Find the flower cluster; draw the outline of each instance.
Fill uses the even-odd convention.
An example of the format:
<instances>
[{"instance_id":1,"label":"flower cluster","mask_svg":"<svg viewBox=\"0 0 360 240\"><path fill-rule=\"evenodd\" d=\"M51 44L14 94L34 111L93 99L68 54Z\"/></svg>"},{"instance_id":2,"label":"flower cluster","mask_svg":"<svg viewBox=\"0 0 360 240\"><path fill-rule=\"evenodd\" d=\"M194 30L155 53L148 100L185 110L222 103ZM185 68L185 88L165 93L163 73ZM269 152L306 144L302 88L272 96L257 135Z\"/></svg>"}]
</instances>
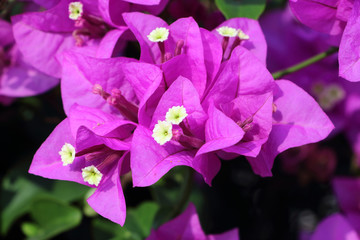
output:
<instances>
[{"instance_id":1,"label":"flower cluster","mask_svg":"<svg viewBox=\"0 0 360 240\"><path fill-rule=\"evenodd\" d=\"M302 61L307 53L301 47L288 60L289 51L298 47L281 44L282 40L275 37L287 35L300 45L306 45L306 36L294 20L274 23L287 12L272 16L264 16L264 25L269 24L264 34L257 19L235 18L224 21L211 31L201 27L192 17L179 18L170 25L157 16L165 7L167 0L42 1L38 1L47 10L26 12L12 17L12 25L1 20L0 43L0 70L1 78L0 95L16 97L33 95L50 89L60 81L62 101L66 117L54 130L37 151L32 162L29 172L43 177L77 182L97 189L88 199L89 205L101 215L121 225L125 224L126 206L120 177L130 172L134 187L146 187L154 184L173 168L181 165L193 168L209 186L220 170L222 161L245 157L255 174L265 177L271 176L275 157L287 149L324 140L337 126L337 132L345 128L355 150L360 151L360 128L352 129L345 122L358 119L359 99L359 86L339 79L336 68L329 68L328 64L316 65L282 79L274 79L270 72L285 67L292 61L296 63ZM315 54L340 41L339 60L339 75L353 82L360 80L359 60L359 1L332 1L328 4L322 1L290 0L290 6L300 21L333 37L314 34L313 38L326 39L327 43L315 48ZM219 236L207 236L201 230L192 235L194 229L201 229L194 207L191 205L182 216L152 232L148 239L171 239L170 233L184 233L195 239L238 239L237 229ZM140 46L140 59L127 57L126 45L133 40ZM336 66L337 59L331 58L327 61ZM289 24L284 28L278 28L278 24Z\"/></svg>"}]
</instances>

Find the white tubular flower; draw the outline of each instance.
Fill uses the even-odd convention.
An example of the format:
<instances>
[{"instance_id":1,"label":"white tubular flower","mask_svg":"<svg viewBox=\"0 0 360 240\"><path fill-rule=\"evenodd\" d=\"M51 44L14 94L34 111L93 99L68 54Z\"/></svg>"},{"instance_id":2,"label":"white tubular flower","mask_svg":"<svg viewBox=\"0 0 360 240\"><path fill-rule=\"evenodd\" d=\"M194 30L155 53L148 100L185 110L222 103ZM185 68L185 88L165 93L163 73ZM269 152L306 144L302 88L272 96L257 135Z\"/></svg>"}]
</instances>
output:
<instances>
[{"instance_id":1,"label":"white tubular flower","mask_svg":"<svg viewBox=\"0 0 360 240\"><path fill-rule=\"evenodd\" d=\"M168 39L169 33L169 29L168 29L164 27L157 27L157 28L152 31L151 31L149 35L147 35L148 39L153 42L163 42Z\"/></svg>"},{"instance_id":2,"label":"white tubular flower","mask_svg":"<svg viewBox=\"0 0 360 240\"><path fill-rule=\"evenodd\" d=\"M216 30L221 36L226 37L234 37L238 34L238 30L235 30L237 29L230 27L224 26L222 27L216 29Z\"/></svg>"},{"instance_id":3,"label":"white tubular flower","mask_svg":"<svg viewBox=\"0 0 360 240\"><path fill-rule=\"evenodd\" d=\"M83 12L83 4L80 2L71 2L69 5L69 18L73 20L77 20L82 16Z\"/></svg>"},{"instance_id":4,"label":"white tubular flower","mask_svg":"<svg viewBox=\"0 0 360 240\"><path fill-rule=\"evenodd\" d=\"M334 84L333 84L329 86L325 89L325 94L332 100L336 102L340 101L345 98L345 94L346 95L344 90L341 86Z\"/></svg>"},{"instance_id":5,"label":"white tubular flower","mask_svg":"<svg viewBox=\"0 0 360 240\"><path fill-rule=\"evenodd\" d=\"M61 151L59 151L59 155L61 156L61 161L63 162L63 166L70 165L68 164L72 164L75 158L75 149L71 144L67 143L65 143L61 149Z\"/></svg>"},{"instance_id":6,"label":"white tubular flower","mask_svg":"<svg viewBox=\"0 0 360 240\"><path fill-rule=\"evenodd\" d=\"M174 107L170 108L166 114L166 121L177 125L181 123L188 115L186 111L185 107L181 106L172 106Z\"/></svg>"},{"instance_id":7,"label":"white tubular flower","mask_svg":"<svg viewBox=\"0 0 360 240\"><path fill-rule=\"evenodd\" d=\"M249 35L245 34L241 29L238 29L238 36L240 39L241 40L248 40L249 39Z\"/></svg>"},{"instance_id":8,"label":"white tubular flower","mask_svg":"<svg viewBox=\"0 0 360 240\"><path fill-rule=\"evenodd\" d=\"M159 120L157 124L154 127L152 136L156 142L162 145L171 140L172 136L173 136L172 131L172 124L169 122L165 121L161 121Z\"/></svg>"},{"instance_id":9,"label":"white tubular flower","mask_svg":"<svg viewBox=\"0 0 360 240\"><path fill-rule=\"evenodd\" d=\"M98 186L102 178L103 174L93 165L86 167L82 169L82 176L85 182L86 182L92 185Z\"/></svg>"}]
</instances>

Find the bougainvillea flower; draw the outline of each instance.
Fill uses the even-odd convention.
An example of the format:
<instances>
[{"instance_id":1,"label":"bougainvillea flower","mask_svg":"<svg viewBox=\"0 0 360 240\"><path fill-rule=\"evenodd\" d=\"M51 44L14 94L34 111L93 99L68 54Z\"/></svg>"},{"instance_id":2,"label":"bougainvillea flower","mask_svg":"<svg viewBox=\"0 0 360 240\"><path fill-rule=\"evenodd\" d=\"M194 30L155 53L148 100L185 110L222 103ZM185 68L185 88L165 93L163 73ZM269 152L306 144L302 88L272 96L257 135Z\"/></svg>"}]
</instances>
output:
<instances>
[{"instance_id":1,"label":"bougainvillea flower","mask_svg":"<svg viewBox=\"0 0 360 240\"><path fill-rule=\"evenodd\" d=\"M168 26L166 22L159 18L151 15L139 13L124 13L123 16L126 23L135 36L139 43L141 48L141 52L140 61L161 65L164 72L168 86L180 75L186 77L192 81L200 95L204 92L206 85L207 73L205 63L205 53L202 40L202 34L198 25L191 17L180 19ZM160 30L164 36L157 36L163 38L160 42L152 37L153 34L161 34Z\"/></svg>"},{"instance_id":2,"label":"bougainvillea flower","mask_svg":"<svg viewBox=\"0 0 360 240\"><path fill-rule=\"evenodd\" d=\"M359 1L355 1L352 11L343 34L339 48L339 75L344 78L352 82L360 82L360 54L358 50L360 46L360 39L359 41L360 33L360 28L359 24L360 18L360 5Z\"/></svg>"},{"instance_id":3,"label":"bougainvillea flower","mask_svg":"<svg viewBox=\"0 0 360 240\"><path fill-rule=\"evenodd\" d=\"M350 15L352 6L355 0L290 0L289 3L292 10L295 15L299 20L301 22L309 27L321 32L326 33L333 35L341 35L344 30L347 21Z\"/></svg>"},{"instance_id":4,"label":"bougainvillea flower","mask_svg":"<svg viewBox=\"0 0 360 240\"><path fill-rule=\"evenodd\" d=\"M319 1L299 0L294 0L289 2L294 13L299 20L306 25L310 26L316 30L334 35L338 35L341 39L339 49L339 75L344 78L352 82L360 81L359 60L360 56L357 50L360 46L359 37L359 31L358 20L360 17L360 5L358 1L350 0Z\"/></svg>"},{"instance_id":5,"label":"bougainvillea flower","mask_svg":"<svg viewBox=\"0 0 360 240\"><path fill-rule=\"evenodd\" d=\"M340 208L343 213L337 213L330 216L324 219L318 226L314 234L313 235L312 239L316 240L327 239L343 239L356 240L360 239L360 207L359 209L360 197L359 192L360 186L360 182L358 178L341 177L337 177L332 181L333 188Z\"/></svg>"},{"instance_id":6,"label":"bougainvillea flower","mask_svg":"<svg viewBox=\"0 0 360 240\"><path fill-rule=\"evenodd\" d=\"M203 105L205 109L212 103L228 117L232 119L233 123L242 128L246 133L241 141L228 148L224 148L223 150L230 153L234 153L247 156L255 156L259 153L261 146L267 139L272 127L271 115L273 110L272 103L272 92L274 81L271 75L263 65L261 61L257 58L249 51L239 45L233 52L229 60L223 63L218 76L204 98Z\"/></svg>"},{"instance_id":7,"label":"bougainvillea flower","mask_svg":"<svg viewBox=\"0 0 360 240\"><path fill-rule=\"evenodd\" d=\"M44 74L24 62L22 54L20 53L14 40L10 23L0 19L0 80L1 84L0 89L0 95L11 97L23 97L36 95L48 90L58 84L59 80Z\"/></svg>"},{"instance_id":8,"label":"bougainvillea flower","mask_svg":"<svg viewBox=\"0 0 360 240\"><path fill-rule=\"evenodd\" d=\"M64 54L63 61L63 74L61 86L62 91L62 95L65 112L68 112L71 106L75 103L85 106L101 109L106 112L114 114L121 118L126 118L130 120L140 117L140 121L151 118L151 106L147 104L148 100L151 101L153 92L158 89L162 78L162 71L157 67L151 64L141 63L133 59L119 57L108 59L103 59L91 57L80 53L69 51Z\"/></svg>"},{"instance_id":9,"label":"bougainvillea flower","mask_svg":"<svg viewBox=\"0 0 360 240\"><path fill-rule=\"evenodd\" d=\"M331 240L359 240L360 238L358 234L352 225L343 215L339 214L333 214L325 219L321 222L320 223L315 231L311 237L311 240L322 240L326 239Z\"/></svg>"},{"instance_id":10,"label":"bougainvillea flower","mask_svg":"<svg viewBox=\"0 0 360 240\"><path fill-rule=\"evenodd\" d=\"M286 78L292 81L301 87L314 97L333 122L335 126L334 134L344 131L353 147L355 153L360 157L360 130L358 126L360 107L360 84L346 81L338 76L337 66L338 66L336 53L334 56L330 56L323 60L294 73L287 75ZM291 13L287 11L274 11L264 15L260 21L269 45L268 50L268 55L270 60L267 64L270 71L274 72L291 66L324 51L330 47L329 40L329 36L318 32L309 30L308 28L298 23ZM291 54L292 58L287 58L288 54Z\"/></svg>"},{"instance_id":11,"label":"bougainvillea flower","mask_svg":"<svg viewBox=\"0 0 360 240\"><path fill-rule=\"evenodd\" d=\"M183 165L191 167L203 175L205 181L209 184L220 168L220 161L214 153L205 154L195 157L197 151L204 143L204 129L207 116L200 103L199 95L191 81L183 77L179 77L167 90L162 96L154 112L151 123L149 127L142 126L138 126L134 133L131 149L131 165L133 181L134 186L148 186L154 183L172 168L179 165ZM173 127L168 129L172 133L164 132L165 135L172 134L172 136L160 145L157 139L152 130L156 128L160 122L165 120L168 111L175 106L182 106L186 111L186 116L179 125L169 123Z\"/></svg>"},{"instance_id":12,"label":"bougainvillea flower","mask_svg":"<svg viewBox=\"0 0 360 240\"><path fill-rule=\"evenodd\" d=\"M111 29L107 23L102 20L100 13L98 9L97 1L83 1L80 8L75 12L78 12L77 16L70 19L71 15L69 9L72 1L68 0L61 0L55 7L43 12L34 12L17 15L12 17L14 35L19 48L24 57L27 62L39 70L51 76L57 77L61 77L61 66L59 58L64 50L78 46L77 50L85 53L89 55L97 55L96 51L100 41L108 32ZM115 46L118 39L127 28L124 27L111 31L112 37L116 31L118 38L112 41L105 43Z\"/></svg>"},{"instance_id":13,"label":"bougainvillea flower","mask_svg":"<svg viewBox=\"0 0 360 240\"><path fill-rule=\"evenodd\" d=\"M129 171L129 156L128 151L130 147L130 137L136 125L131 122L122 120L115 116L105 113L100 110L91 108L74 105L71 109L68 118L59 124L48 138L42 145L35 155L32 163L29 172L43 177L64 180L73 181L93 187L97 187L96 192L87 200L91 207L101 215L117 223L123 225L125 220L126 212L125 202L119 176Z\"/></svg>"},{"instance_id":14,"label":"bougainvillea flower","mask_svg":"<svg viewBox=\"0 0 360 240\"><path fill-rule=\"evenodd\" d=\"M360 189L360 178L355 178L338 177L333 180L332 184L335 194L340 207L344 215L351 224L356 230L360 235L360 210L359 206L360 202L360 194L358 194Z\"/></svg>"},{"instance_id":15,"label":"bougainvillea flower","mask_svg":"<svg viewBox=\"0 0 360 240\"><path fill-rule=\"evenodd\" d=\"M157 240L176 239L183 240L187 239L208 240L238 240L239 236L238 229L234 229L221 234L211 235L206 235L202 229L195 207L191 202L186 210L182 214L168 222L162 225L156 230L152 230L150 235L146 240Z\"/></svg>"},{"instance_id":16,"label":"bougainvillea flower","mask_svg":"<svg viewBox=\"0 0 360 240\"><path fill-rule=\"evenodd\" d=\"M224 51L224 58L227 59L229 58L231 53L236 46L240 45L247 49L260 59L264 64L266 61L267 45L263 33L257 20L250 19L244 18L233 18L225 21L213 30L212 32L222 43ZM219 31L223 27L225 27L236 30L236 34L233 36L223 36Z\"/></svg>"},{"instance_id":17,"label":"bougainvillea flower","mask_svg":"<svg viewBox=\"0 0 360 240\"><path fill-rule=\"evenodd\" d=\"M110 24L114 26L119 26L124 25L124 21L121 14L125 12L129 12L144 11L154 15L158 15L165 7L169 0L99 0L98 2L100 11L104 19Z\"/></svg>"},{"instance_id":18,"label":"bougainvillea flower","mask_svg":"<svg viewBox=\"0 0 360 240\"><path fill-rule=\"evenodd\" d=\"M275 107L273 115L273 124L271 132L267 142L263 145L259 155L255 158L248 158L248 159L254 170L254 172L262 176L271 176L271 169L275 156L288 148L295 147L322 140L328 136L334 127L331 121L312 97L299 87L287 80L278 80L276 83L276 87L274 90L274 105Z\"/></svg>"}]
</instances>

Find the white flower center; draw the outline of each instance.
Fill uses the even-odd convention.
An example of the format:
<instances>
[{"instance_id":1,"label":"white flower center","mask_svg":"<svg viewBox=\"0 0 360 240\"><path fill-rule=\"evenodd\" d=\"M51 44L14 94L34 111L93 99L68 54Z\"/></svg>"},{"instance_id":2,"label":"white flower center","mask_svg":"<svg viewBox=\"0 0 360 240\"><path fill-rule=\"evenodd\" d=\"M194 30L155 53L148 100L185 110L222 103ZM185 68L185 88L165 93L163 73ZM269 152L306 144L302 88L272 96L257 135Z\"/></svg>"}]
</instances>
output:
<instances>
[{"instance_id":1,"label":"white flower center","mask_svg":"<svg viewBox=\"0 0 360 240\"><path fill-rule=\"evenodd\" d=\"M188 115L185 108L182 106L172 106L174 107L170 108L166 114L166 121L177 125L181 123Z\"/></svg>"},{"instance_id":2,"label":"white flower center","mask_svg":"<svg viewBox=\"0 0 360 240\"><path fill-rule=\"evenodd\" d=\"M329 110L333 108L336 104L345 98L345 93L344 89L340 86L336 84L332 84L328 86L323 85L325 84L319 83L315 83L312 87L312 91L315 95L316 96L321 107L325 110Z\"/></svg>"},{"instance_id":3,"label":"white flower center","mask_svg":"<svg viewBox=\"0 0 360 240\"><path fill-rule=\"evenodd\" d=\"M240 39L241 40L248 40L249 39L249 35L245 34L241 29L238 29L238 36Z\"/></svg>"},{"instance_id":4,"label":"white flower center","mask_svg":"<svg viewBox=\"0 0 360 240\"><path fill-rule=\"evenodd\" d=\"M69 5L69 18L73 20L77 20L82 16L83 12L83 4L80 2L71 2Z\"/></svg>"},{"instance_id":5,"label":"white flower center","mask_svg":"<svg viewBox=\"0 0 360 240\"><path fill-rule=\"evenodd\" d=\"M92 185L98 186L102 178L103 174L93 165L86 167L82 169L82 176L85 182L87 182Z\"/></svg>"},{"instance_id":6,"label":"white flower center","mask_svg":"<svg viewBox=\"0 0 360 240\"><path fill-rule=\"evenodd\" d=\"M154 127L152 136L156 142L162 145L171 140L172 136L172 124L169 122L165 121L161 121L159 120L157 124Z\"/></svg>"},{"instance_id":7,"label":"white flower center","mask_svg":"<svg viewBox=\"0 0 360 240\"><path fill-rule=\"evenodd\" d=\"M168 39L169 33L169 29L168 29L164 27L157 27L157 28L152 31L151 31L149 35L147 35L148 39L153 42L163 42Z\"/></svg>"},{"instance_id":8,"label":"white flower center","mask_svg":"<svg viewBox=\"0 0 360 240\"><path fill-rule=\"evenodd\" d=\"M216 29L216 30L221 36L228 37L234 37L238 34L238 30L235 30L237 29L230 27L224 26L222 27Z\"/></svg>"},{"instance_id":9,"label":"white flower center","mask_svg":"<svg viewBox=\"0 0 360 240\"><path fill-rule=\"evenodd\" d=\"M71 144L67 143L65 143L61 149L61 151L59 151L59 155L61 156L61 161L63 162L63 166L70 165L68 164L72 164L75 158L75 149Z\"/></svg>"}]
</instances>

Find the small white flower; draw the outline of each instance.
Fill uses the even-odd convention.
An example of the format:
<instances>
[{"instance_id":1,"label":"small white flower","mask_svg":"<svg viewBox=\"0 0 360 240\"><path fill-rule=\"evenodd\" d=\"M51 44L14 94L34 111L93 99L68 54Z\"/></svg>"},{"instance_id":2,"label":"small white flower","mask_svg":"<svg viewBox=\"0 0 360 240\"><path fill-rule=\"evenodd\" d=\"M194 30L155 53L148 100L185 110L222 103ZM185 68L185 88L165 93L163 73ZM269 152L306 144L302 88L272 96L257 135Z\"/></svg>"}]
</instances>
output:
<instances>
[{"instance_id":1,"label":"small white flower","mask_svg":"<svg viewBox=\"0 0 360 240\"><path fill-rule=\"evenodd\" d=\"M60 152L59 150L59 154L61 157L61 161L63 162L63 166L65 166L73 163L73 162L75 158L75 149L71 144L67 143L65 143L62 147Z\"/></svg>"},{"instance_id":2,"label":"small white flower","mask_svg":"<svg viewBox=\"0 0 360 240\"><path fill-rule=\"evenodd\" d=\"M169 122L165 121L161 121L159 120L157 124L154 127L152 136L156 142L162 145L171 140L172 136L172 124Z\"/></svg>"},{"instance_id":3,"label":"small white flower","mask_svg":"<svg viewBox=\"0 0 360 240\"><path fill-rule=\"evenodd\" d=\"M325 89L325 93L328 97L334 101L340 101L345 98L345 93L344 89L340 86L336 84L332 84Z\"/></svg>"},{"instance_id":4,"label":"small white flower","mask_svg":"<svg viewBox=\"0 0 360 240\"><path fill-rule=\"evenodd\" d=\"M69 18L73 20L77 20L82 16L83 12L83 4L80 2L71 2L69 5Z\"/></svg>"},{"instance_id":5,"label":"small white flower","mask_svg":"<svg viewBox=\"0 0 360 240\"><path fill-rule=\"evenodd\" d=\"M82 176L85 182L87 182L90 184L97 186L100 182L102 178L103 174L93 165L86 167L82 169Z\"/></svg>"},{"instance_id":6,"label":"small white flower","mask_svg":"<svg viewBox=\"0 0 360 240\"><path fill-rule=\"evenodd\" d=\"M245 34L241 29L238 29L238 37L242 40L248 40L249 39L249 35Z\"/></svg>"},{"instance_id":7,"label":"small white flower","mask_svg":"<svg viewBox=\"0 0 360 240\"><path fill-rule=\"evenodd\" d=\"M181 106L172 106L174 107L170 108L166 114L166 121L177 125L181 123L188 115L186 111L185 107Z\"/></svg>"},{"instance_id":8,"label":"small white flower","mask_svg":"<svg viewBox=\"0 0 360 240\"><path fill-rule=\"evenodd\" d=\"M157 28L152 31L151 31L149 35L147 35L148 39L153 42L163 42L168 39L169 33L169 29L168 29L164 27L157 27Z\"/></svg>"},{"instance_id":9,"label":"small white flower","mask_svg":"<svg viewBox=\"0 0 360 240\"><path fill-rule=\"evenodd\" d=\"M221 36L228 37L235 37L237 35L238 31L239 30L235 30L237 29L230 27L225 26L221 27L216 29L216 30Z\"/></svg>"}]
</instances>

